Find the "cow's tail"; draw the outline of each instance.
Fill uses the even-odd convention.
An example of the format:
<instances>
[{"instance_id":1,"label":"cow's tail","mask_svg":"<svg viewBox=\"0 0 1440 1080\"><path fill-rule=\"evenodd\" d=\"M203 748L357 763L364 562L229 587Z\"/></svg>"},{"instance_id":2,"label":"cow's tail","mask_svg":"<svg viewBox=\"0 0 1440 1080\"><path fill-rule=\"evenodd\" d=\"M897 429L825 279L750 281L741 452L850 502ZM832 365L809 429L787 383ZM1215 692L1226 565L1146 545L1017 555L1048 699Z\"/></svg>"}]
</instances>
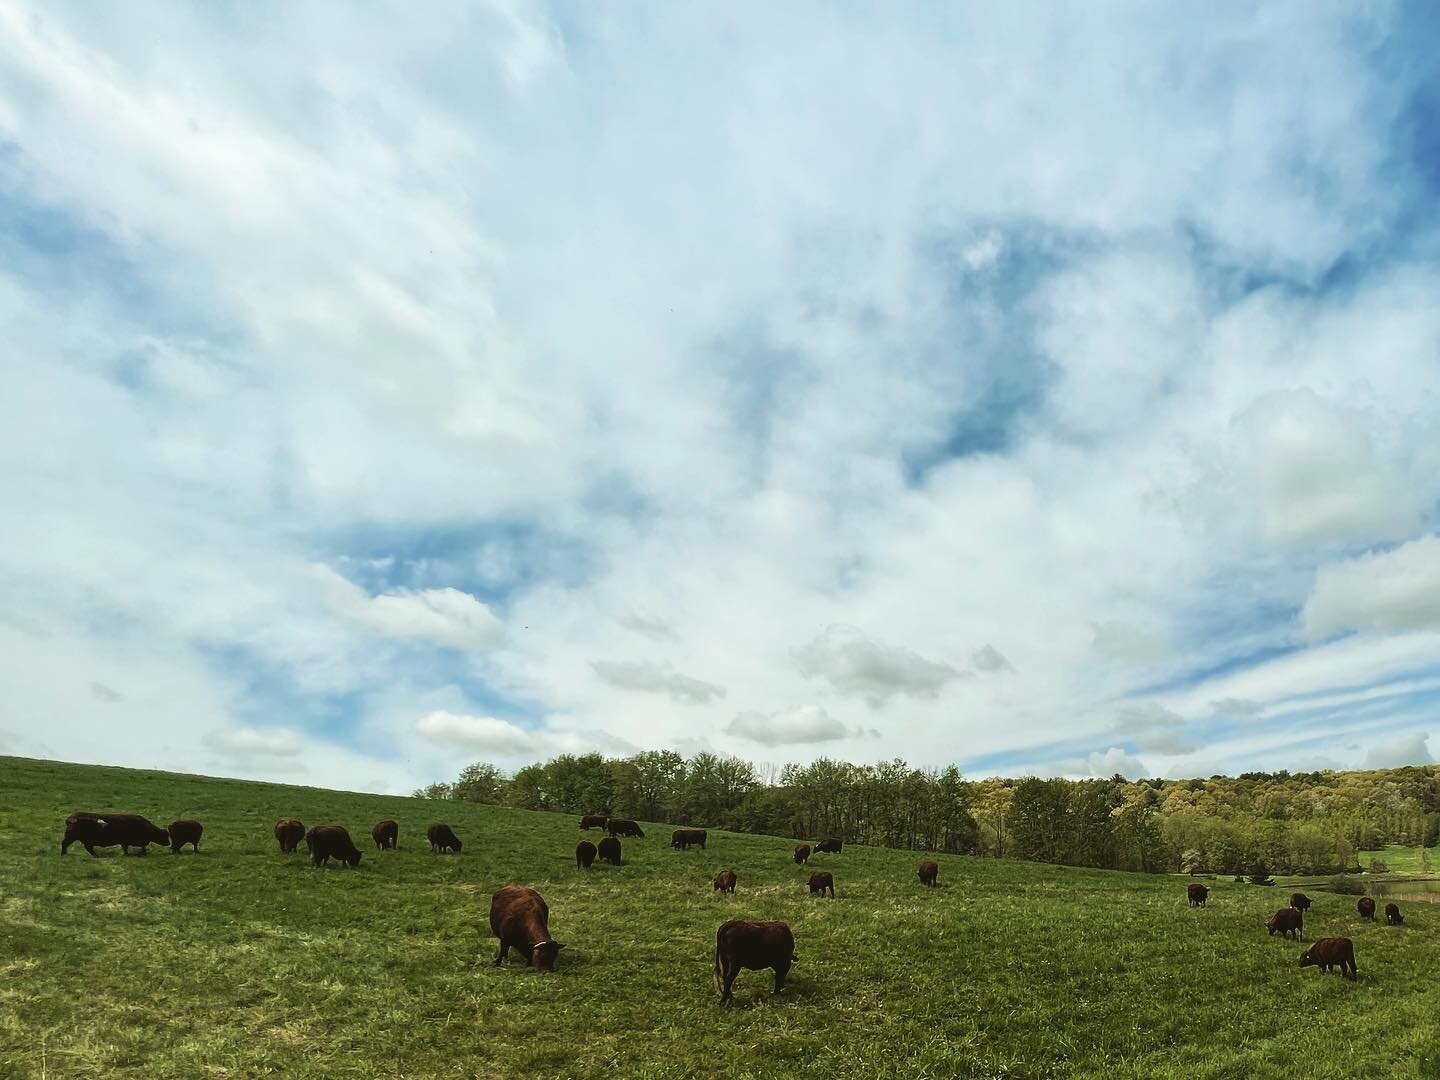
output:
<instances>
[{"instance_id":1,"label":"cow's tail","mask_svg":"<svg viewBox=\"0 0 1440 1080\"><path fill-rule=\"evenodd\" d=\"M717 934L714 967L714 985L717 992L723 993L723 975L721 935Z\"/></svg>"}]
</instances>

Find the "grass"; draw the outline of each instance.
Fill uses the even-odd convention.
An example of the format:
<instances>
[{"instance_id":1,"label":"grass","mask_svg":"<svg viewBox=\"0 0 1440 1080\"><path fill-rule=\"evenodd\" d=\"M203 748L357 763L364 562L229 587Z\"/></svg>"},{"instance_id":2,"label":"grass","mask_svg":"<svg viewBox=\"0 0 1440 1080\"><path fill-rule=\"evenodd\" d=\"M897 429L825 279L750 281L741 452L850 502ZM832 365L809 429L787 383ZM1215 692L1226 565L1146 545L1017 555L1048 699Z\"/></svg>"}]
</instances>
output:
<instances>
[{"instance_id":1,"label":"grass","mask_svg":"<svg viewBox=\"0 0 1440 1080\"><path fill-rule=\"evenodd\" d=\"M1440 872L1440 854L1433 848L1427 849L1416 846L1389 845L1381 849L1359 852L1357 857L1361 866L1368 869L1371 859L1379 859L1387 865L1389 872L1417 873L1422 872ZM1422 852L1428 857L1428 868L1423 865Z\"/></svg>"},{"instance_id":2,"label":"grass","mask_svg":"<svg viewBox=\"0 0 1440 1080\"><path fill-rule=\"evenodd\" d=\"M1415 1076L1436 1046L1440 912L1410 904L1403 928L1360 923L1351 897L1316 895L1305 938L1341 933L1356 939L1359 984L1296 967L1301 946L1266 936L1262 923L1280 902L1275 890L1214 881L1207 909L1187 908L1184 880L939 855L941 888L921 889L914 874L921 854L854 847L813 861L836 874L838 900L809 898L787 840L713 832L708 850L670 851L667 827L646 822L646 839L625 841L625 866L576 871L572 852L579 835L573 817L224 780L0 758L0 1077L496 1077L521 1075L595 1077L1288 1077ZM193 815L206 823L200 855L57 855L63 819L73 809L138 810L159 823ZM742 973L735 1007L719 1007L710 977L716 927L733 916L789 920L801 958L783 995L771 996L769 972ZM487 919L490 892L509 881L533 883L549 900L553 936L567 944L553 977L514 963L496 970ZM366 854L359 870L309 868L302 855L281 856L269 832L280 815L346 824ZM431 856L422 834L426 823L448 819L466 843L461 856ZM401 821L400 851L376 853L368 827L385 816ZM736 896L713 894L709 879L724 866L739 872Z\"/></svg>"}]
</instances>

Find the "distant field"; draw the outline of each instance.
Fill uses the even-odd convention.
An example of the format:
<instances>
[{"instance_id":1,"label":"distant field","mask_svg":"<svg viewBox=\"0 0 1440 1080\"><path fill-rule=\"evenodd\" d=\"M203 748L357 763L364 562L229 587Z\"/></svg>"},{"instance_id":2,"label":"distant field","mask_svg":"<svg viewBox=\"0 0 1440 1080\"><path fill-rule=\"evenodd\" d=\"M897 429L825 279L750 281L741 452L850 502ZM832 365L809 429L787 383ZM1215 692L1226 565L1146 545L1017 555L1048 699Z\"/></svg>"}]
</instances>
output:
<instances>
[{"instance_id":1,"label":"distant field","mask_svg":"<svg viewBox=\"0 0 1440 1080\"><path fill-rule=\"evenodd\" d=\"M1186 907L1185 880L940 855L940 889L918 887L915 853L853 848L815 861L836 874L838 900L811 900L784 839L717 833L707 851L671 852L667 826L646 824L647 839L625 841L626 866L574 869L575 819L531 812L0 758L0 1077L436 1076L727 1077L1388 1077L1421 1075L1419 1057L1436 1052L1440 909L1411 904L1402 929L1360 923L1351 897L1317 894L1305 937L1336 933L1355 938L1361 980L1355 985L1295 965L1302 946L1267 937L1262 924L1277 904L1277 890L1215 881L1208 909ZM160 824L191 815L207 824L200 856L57 855L64 816L73 809L139 810ZM730 917L784 918L793 925L800 959L784 994L771 996L769 972L741 975L735 1007L721 1008L710 981L715 928ZM552 977L514 963L497 970L486 918L491 890L513 881L534 884L550 901L552 935L568 944ZM302 855L280 856L269 830L280 815L347 825L366 854L359 870L311 870ZM422 829L444 817L466 841L462 856L431 856ZM383 816L401 821L400 851L376 853L368 827ZM737 896L714 895L709 878L727 865L740 874Z\"/></svg>"},{"instance_id":2,"label":"distant field","mask_svg":"<svg viewBox=\"0 0 1440 1080\"><path fill-rule=\"evenodd\" d=\"M1428 849L1408 846L1391 845L1382 849L1360 852L1357 857L1361 867L1368 867L1372 858L1379 859L1387 864L1389 870L1393 872L1440 872L1440 855L1435 848ZM1429 867L1422 866L1422 853L1428 855Z\"/></svg>"}]
</instances>

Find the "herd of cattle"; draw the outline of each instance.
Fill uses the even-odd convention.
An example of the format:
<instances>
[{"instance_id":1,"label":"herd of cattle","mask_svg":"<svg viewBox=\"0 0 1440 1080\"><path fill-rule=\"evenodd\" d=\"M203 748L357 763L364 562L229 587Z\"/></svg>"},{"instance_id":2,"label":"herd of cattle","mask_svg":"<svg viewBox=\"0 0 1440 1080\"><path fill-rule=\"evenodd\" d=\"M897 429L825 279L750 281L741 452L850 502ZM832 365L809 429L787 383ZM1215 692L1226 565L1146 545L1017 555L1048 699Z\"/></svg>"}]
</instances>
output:
<instances>
[{"instance_id":1,"label":"herd of cattle","mask_svg":"<svg viewBox=\"0 0 1440 1080\"><path fill-rule=\"evenodd\" d=\"M1328 974L1338 966L1341 975L1354 981L1358 979L1353 942L1350 938L1338 936L1317 939L1299 958L1299 967L1316 966ZM1272 936L1278 933L1284 938L1291 937L1298 942L1303 929L1304 913L1310 909L1312 902L1304 893L1296 892L1289 897L1289 906L1280 909L1265 923L1268 933ZM1188 899L1191 907L1205 907L1207 902L1208 888L1201 884L1193 883L1188 886ZM1374 899L1367 896L1358 899L1357 910L1363 919L1375 921L1376 905ZM1386 904L1384 911L1387 924L1394 926L1401 925L1404 921L1397 904L1391 902Z\"/></svg>"},{"instance_id":2,"label":"herd of cattle","mask_svg":"<svg viewBox=\"0 0 1440 1080\"><path fill-rule=\"evenodd\" d=\"M790 967L796 962L793 933L787 923L730 920L717 931L714 976L723 1003L732 1000L731 986L741 969L773 969L776 994L782 990ZM142 815L76 812L66 820L61 855L77 841L94 857L97 847L120 846L126 855L133 846L145 854L150 844L168 846L178 855L186 843L198 852L203 829L201 822L182 818L161 829ZM542 896L530 886L511 884L499 889L492 897L490 920L492 933L500 942L495 964L499 967L512 947L539 971L552 971L562 946L548 932L548 907ZM348 867L359 867L362 855L343 825L310 826L292 817L276 821L273 832L282 853L293 853L304 841L313 866L325 866L332 857ZM580 830L598 828L608 833L597 844L581 839L575 850L576 867L589 870L597 858L618 866L621 862L620 837L644 838L644 832L634 820L588 814L580 819ZM1343 936L1317 939L1300 957L1300 967L1317 966L1327 973L1338 967L1343 977L1357 980L1353 941ZM1299 891L1266 924L1268 932L1299 940L1310 899ZM449 824L434 823L426 830L432 853L461 852L462 843ZM378 850L398 848L399 823L386 819L375 824L370 834ZM677 827L671 834L672 850L706 847L707 830ZM835 897L834 878L830 871L814 871L808 881L809 893ZM713 891L734 894L738 880L734 869L723 869L713 877ZM939 868L934 860L923 860L917 869L921 886L936 886ZM1206 907L1209 889L1195 882L1187 886L1190 907ZM814 853L841 853L842 841L829 837L814 844ZM793 851L793 862L803 866L812 856L812 845L798 842ZM1363 896L1356 905L1362 918L1375 920L1375 900ZM1397 926L1404 921L1396 904L1385 905L1386 923Z\"/></svg>"}]
</instances>

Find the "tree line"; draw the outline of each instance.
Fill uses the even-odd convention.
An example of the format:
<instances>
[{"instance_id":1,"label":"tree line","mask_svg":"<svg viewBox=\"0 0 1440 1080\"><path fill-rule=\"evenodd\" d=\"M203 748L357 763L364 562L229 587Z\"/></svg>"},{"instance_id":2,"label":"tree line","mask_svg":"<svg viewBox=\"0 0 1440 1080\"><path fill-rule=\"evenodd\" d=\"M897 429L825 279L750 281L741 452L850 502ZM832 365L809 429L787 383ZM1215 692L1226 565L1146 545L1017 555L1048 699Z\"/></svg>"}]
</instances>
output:
<instances>
[{"instance_id":1,"label":"tree line","mask_svg":"<svg viewBox=\"0 0 1440 1080\"><path fill-rule=\"evenodd\" d=\"M1347 772L1257 773L1184 780L994 778L967 781L956 768L916 769L900 760L862 766L824 758L764 776L747 760L705 752L686 757L671 751L647 751L624 758L569 754L526 766L508 776L490 762L467 765L453 783L431 784L414 795L577 814L597 813L805 839L833 835L851 843L1016 858L1113 869L1231 874L1328 873L1359 869L1358 853L1390 844L1433 845L1440 837L1440 766Z\"/></svg>"}]
</instances>

